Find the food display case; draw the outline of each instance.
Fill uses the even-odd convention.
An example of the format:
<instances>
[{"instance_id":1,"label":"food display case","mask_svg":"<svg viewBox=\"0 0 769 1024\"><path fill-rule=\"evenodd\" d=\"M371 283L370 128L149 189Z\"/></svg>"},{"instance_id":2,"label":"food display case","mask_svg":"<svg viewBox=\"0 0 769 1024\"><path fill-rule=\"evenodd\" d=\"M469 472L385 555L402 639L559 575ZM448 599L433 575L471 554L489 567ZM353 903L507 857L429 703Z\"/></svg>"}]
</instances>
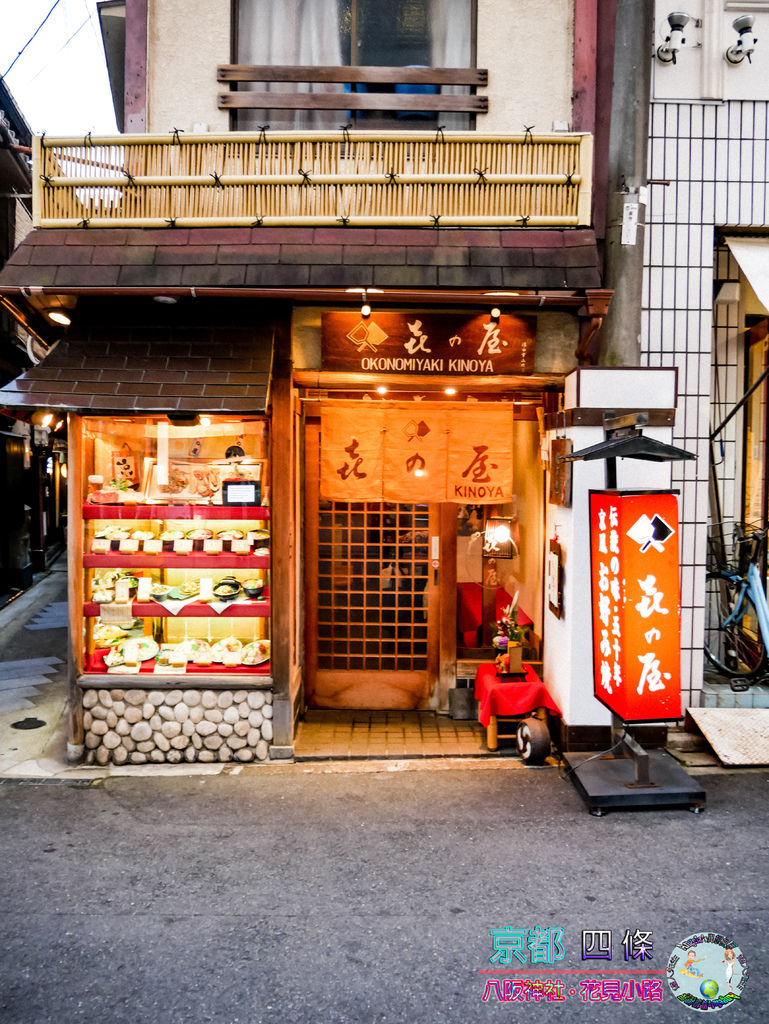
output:
<instances>
[{"instance_id":1,"label":"food display case","mask_svg":"<svg viewBox=\"0 0 769 1024\"><path fill-rule=\"evenodd\" d=\"M212 416L181 423L158 415L143 417L82 418L81 430L82 478L82 613L81 686L128 687L270 685L270 520L266 422L262 416L249 419Z\"/></svg>"}]
</instances>

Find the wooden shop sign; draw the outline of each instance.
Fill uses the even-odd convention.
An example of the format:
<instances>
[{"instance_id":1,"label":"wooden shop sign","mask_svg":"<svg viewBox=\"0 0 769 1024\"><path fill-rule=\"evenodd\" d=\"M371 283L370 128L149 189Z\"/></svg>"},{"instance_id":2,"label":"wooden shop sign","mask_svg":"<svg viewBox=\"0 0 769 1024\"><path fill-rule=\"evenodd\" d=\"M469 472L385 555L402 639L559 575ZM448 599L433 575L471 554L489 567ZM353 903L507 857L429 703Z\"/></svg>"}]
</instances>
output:
<instances>
[{"instance_id":1,"label":"wooden shop sign","mask_svg":"<svg viewBox=\"0 0 769 1024\"><path fill-rule=\"evenodd\" d=\"M438 376L524 374L533 372L536 329L536 317L502 315L497 322L487 315L375 312L365 319L356 312L329 312L322 315L322 370L327 371L413 374Z\"/></svg>"}]
</instances>

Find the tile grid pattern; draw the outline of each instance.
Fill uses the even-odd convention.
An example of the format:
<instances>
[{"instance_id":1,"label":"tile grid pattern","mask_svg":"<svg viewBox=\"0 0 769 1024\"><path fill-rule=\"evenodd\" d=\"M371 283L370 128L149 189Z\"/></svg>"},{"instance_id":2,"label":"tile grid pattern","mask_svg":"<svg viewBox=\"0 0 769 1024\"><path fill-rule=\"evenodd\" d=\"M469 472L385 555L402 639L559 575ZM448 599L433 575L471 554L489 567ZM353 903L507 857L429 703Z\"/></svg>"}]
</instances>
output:
<instances>
[{"instance_id":1,"label":"tile grid pattern","mask_svg":"<svg viewBox=\"0 0 769 1024\"><path fill-rule=\"evenodd\" d=\"M346 759L400 757L498 756L497 752L490 753L487 748L485 729L476 721L457 721L429 712L375 711L333 711L309 710L300 723L295 740L295 760ZM507 749L514 748L514 744L507 744Z\"/></svg>"},{"instance_id":2,"label":"tile grid pattern","mask_svg":"<svg viewBox=\"0 0 769 1024\"><path fill-rule=\"evenodd\" d=\"M12 287L52 286L98 287L263 288L318 287L461 288L510 287L568 289L599 288L601 281L595 235L589 228L552 229L374 228L261 227L251 228L144 229L140 228L36 228L13 253L0 275L0 285Z\"/></svg>"},{"instance_id":3,"label":"tile grid pattern","mask_svg":"<svg viewBox=\"0 0 769 1024\"><path fill-rule=\"evenodd\" d=\"M652 103L650 122L649 179L670 183L649 186L641 349L643 366L676 365L679 372L679 398L674 443L698 454L696 463L671 463L671 486L680 489L682 548L681 592L683 705L698 705L703 676L704 578L706 561L711 387L720 411L729 409L742 395L742 358L738 350L736 307L719 306L713 319L713 279L735 279L736 269L725 250L714 266L714 247L722 228L747 227L763 229L769 220L767 172L769 145L769 104L742 101L720 104L698 103ZM737 485L735 459L736 439L742 435L736 419L724 434L724 456L717 470L725 509L731 509ZM718 361L718 392L712 375L712 356Z\"/></svg>"}]
</instances>

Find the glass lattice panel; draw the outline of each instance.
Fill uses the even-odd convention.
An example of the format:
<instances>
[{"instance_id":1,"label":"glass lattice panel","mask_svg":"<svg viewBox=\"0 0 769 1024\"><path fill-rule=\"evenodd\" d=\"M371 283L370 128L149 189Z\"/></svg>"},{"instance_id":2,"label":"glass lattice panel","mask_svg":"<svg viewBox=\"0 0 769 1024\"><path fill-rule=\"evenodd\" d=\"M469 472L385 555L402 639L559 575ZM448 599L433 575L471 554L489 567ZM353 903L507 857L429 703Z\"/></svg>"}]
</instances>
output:
<instances>
[{"instance_id":1,"label":"glass lattice panel","mask_svg":"<svg viewBox=\"0 0 769 1024\"><path fill-rule=\"evenodd\" d=\"M427 639L428 509L426 505L329 502L319 511L318 580L318 668L339 670L412 671L426 669Z\"/></svg>"}]
</instances>

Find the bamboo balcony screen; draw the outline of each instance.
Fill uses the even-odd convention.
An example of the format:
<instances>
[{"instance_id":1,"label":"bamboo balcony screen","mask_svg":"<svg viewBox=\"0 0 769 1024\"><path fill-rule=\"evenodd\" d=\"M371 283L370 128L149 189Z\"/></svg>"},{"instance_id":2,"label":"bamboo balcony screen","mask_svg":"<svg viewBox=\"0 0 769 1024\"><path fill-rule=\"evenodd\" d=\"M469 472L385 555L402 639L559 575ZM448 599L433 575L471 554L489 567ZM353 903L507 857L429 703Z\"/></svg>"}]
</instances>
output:
<instances>
[{"instance_id":1,"label":"bamboo balcony screen","mask_svg":"<svg viewBox=\"0 0 769 1024\"><path fill-rule=\"evenodd\" d=\"M585 134L485 135L473 132L367 132L345 129L331 132L231 133L219 136L183 134L34 139L35 226L44 227L120 227L296 225L407 226L535 226L572 227L590 224L592 136Z\"/></svg>"}]
</instances>

